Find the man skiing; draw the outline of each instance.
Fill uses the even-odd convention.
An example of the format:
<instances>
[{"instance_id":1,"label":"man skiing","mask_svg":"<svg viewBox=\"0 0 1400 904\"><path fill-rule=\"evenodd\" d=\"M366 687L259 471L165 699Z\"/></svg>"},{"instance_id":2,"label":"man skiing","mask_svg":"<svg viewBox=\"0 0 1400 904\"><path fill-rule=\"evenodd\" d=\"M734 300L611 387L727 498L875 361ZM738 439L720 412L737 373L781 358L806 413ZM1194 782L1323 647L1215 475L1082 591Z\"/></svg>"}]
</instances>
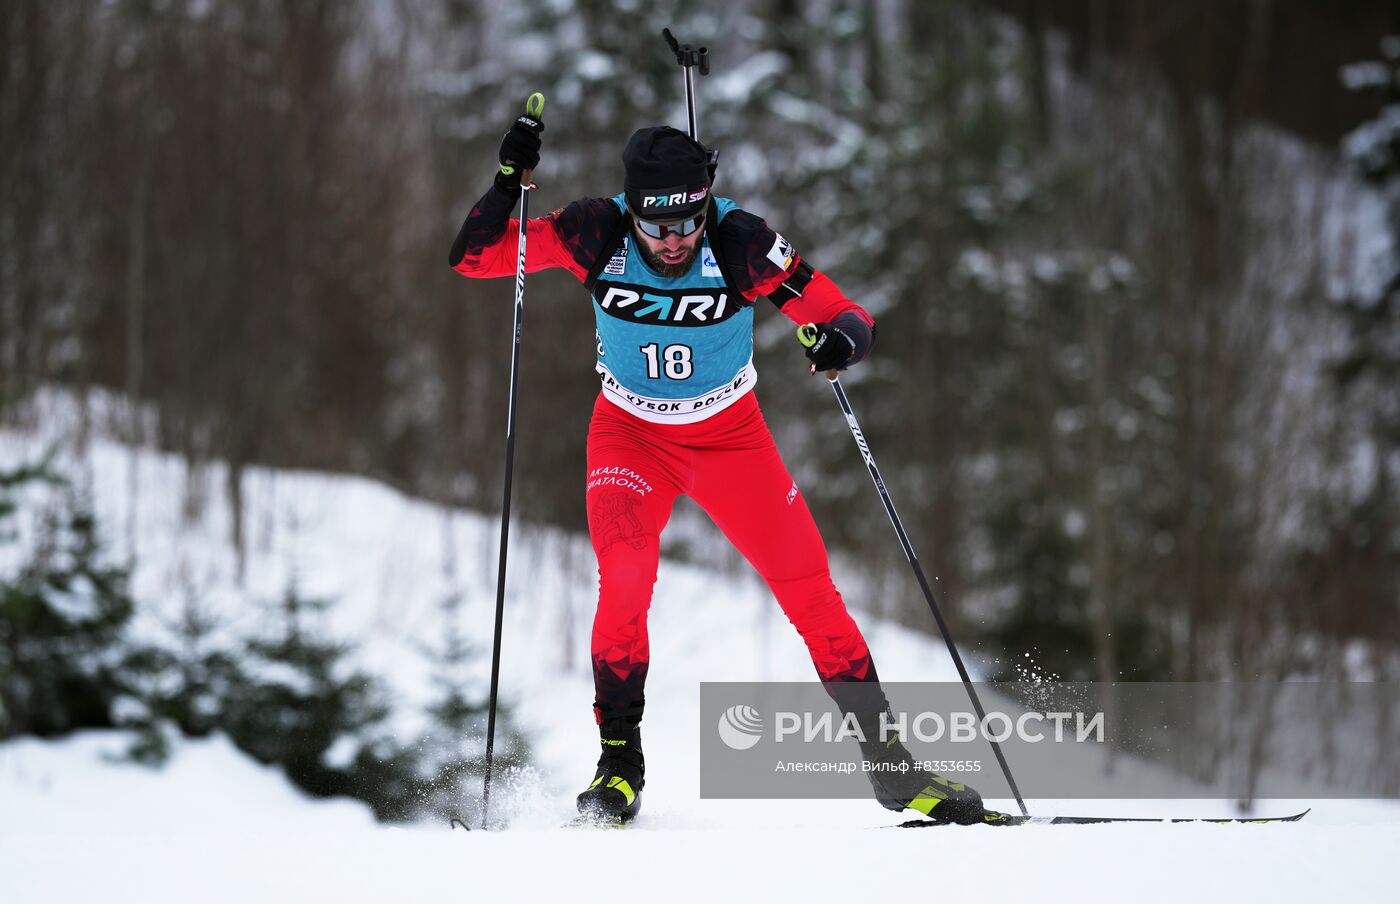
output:
<instances>
[{"instance_id":1,"label":"man skiing","mask_svg":"<svg viewBox=\"0 0 1400 904\"><path fill-rule=\"evenodd\" d=\"M902 743L880 743L877 725L884 695L843 704L842 685L878 690L878 678L866 644L830 577L825 547L805 502L784 465L752 392L757 376L751 359L754 306L764 298L797 324L815 323L816 339L806 351L812 373L844 369L864 360L874 343L874 320L758 217L710 193L713 171L707 149L679 130L661 125L634 132L623 151L624 191L611 198L584 198L527 223L526 271L562 266L584 283L593 298L601 390L592 414L587 445L586 506L591 540L599 563L600 589L591 642L596 715L602 748L594 779L577 798L580 814L624 822L639 812L645 765L639 733L649 657L646 621L659 561L659 538L678 495L690 496L759 572L806 643L820 679L845 711L854 711L868 740L861 745L865 760L884 765L868 772L878 801L893 811L909 807L941 821L980 822L984 811L977 792L915 768ZM509 217L522 189L520 178L539 163L541 121L522 115L502 139L496 180L467 217L452 247L449 264L466 277L506 276L516 273L519 223Z\"/></svg>"}]
</instances>

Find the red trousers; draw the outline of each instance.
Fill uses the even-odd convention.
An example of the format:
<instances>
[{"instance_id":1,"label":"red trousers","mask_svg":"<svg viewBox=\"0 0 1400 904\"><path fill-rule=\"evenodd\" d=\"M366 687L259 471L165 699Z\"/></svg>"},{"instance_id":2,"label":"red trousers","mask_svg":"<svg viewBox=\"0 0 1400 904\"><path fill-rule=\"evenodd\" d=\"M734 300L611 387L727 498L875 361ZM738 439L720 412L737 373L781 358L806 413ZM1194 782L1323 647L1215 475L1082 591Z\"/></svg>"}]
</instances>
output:
<instances>
[{"instance_id":1,"label":"red trousers","mask_svg":"<svg viewBox=\"0 0 1400 904\"><path fill-rule=\"evenodd\" d=\"M599 396L590 423L586 497L590 536L598 559L600 590L591 643L598 720L641 710L649 656L646 618L658 570L659 540L678 494L691 497L760 574L807 645L821 681L873 681L877 679L866 643L831 580L825 547L803 498L784 465L752 392L708 420L693 424L663 425L643 421Z\"/></svg>"}]
</instances>

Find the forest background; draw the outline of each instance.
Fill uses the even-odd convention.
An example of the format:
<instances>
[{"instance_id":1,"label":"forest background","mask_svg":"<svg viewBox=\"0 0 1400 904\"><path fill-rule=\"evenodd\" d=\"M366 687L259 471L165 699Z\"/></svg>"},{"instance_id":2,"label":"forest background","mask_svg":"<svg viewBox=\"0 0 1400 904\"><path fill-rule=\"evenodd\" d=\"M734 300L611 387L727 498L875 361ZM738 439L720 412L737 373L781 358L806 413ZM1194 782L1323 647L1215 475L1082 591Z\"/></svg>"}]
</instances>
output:
<instances>
[{"instance_id":1,"label":"forest background","mask_svg":"<svg viewBox=\"0 0 1400 904\"><path fill-rule=\"evenodd\" d=\"M960 642L988 651L1000 678L1027 652L1043 674L1078 680L1395 679L1400 631L1400 13L1384 2L1128 2L749 0L720 4L610 0L257 2L14 0L0 14L0 419L32 425L45 387L127 399L129 407L94 406L72 443L92 432L182 455L193 473L221 461L233 544L245 547L244 474L257 465L363 474L440 504L499 512L511 316L510 281L460 280L445 264L453 234L493 174L497 142L532 90L549 97L536 212L619 190L621 145L635 127L685 121L681 76L659 29L708 48L713 74L698 80L700 138L722 150L717 191L760 215L879 320L875 353L843 382ZM829 392L808 375L788 321L760 310L755 339L761 403L834 554L863 577L856 607L925 629L928 614ZM586 424L594 397L592 313L581 288L557 271L527 282L514 511L525 522L585 531L582 484ZM19 675L24 621L7 609L10 682L0 737L118 721L106 704L45 716ZM694 508L680 509L665 553L726 568L745 567ZM303 638L290 592L257 656ZM115 551L94 572L117 578L132 565ZM7 488L40 479L38 466L5 473Z\"/></svg>"}]
</instances>

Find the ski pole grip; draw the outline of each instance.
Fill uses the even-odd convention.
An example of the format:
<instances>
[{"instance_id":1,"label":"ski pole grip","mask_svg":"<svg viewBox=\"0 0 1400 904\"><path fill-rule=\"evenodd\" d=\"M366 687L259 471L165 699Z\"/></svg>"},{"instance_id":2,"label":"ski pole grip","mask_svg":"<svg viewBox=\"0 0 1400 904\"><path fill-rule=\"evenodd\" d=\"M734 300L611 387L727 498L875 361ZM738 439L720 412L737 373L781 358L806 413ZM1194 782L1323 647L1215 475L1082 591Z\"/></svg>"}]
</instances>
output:
<instances>
[{"instance_id":1,"label":"ski pole grip","mask_svg":"<svg viewBox=\"0 0 1400 904\"><path fill-rule=\"evenodd\" d=\"M819 334L815 324L809 323L798 327L797 332L799 340L804 347L811 348L816 344ZM838 371L833 369L825 372L825 376L829 381L834 382L838 379L839 375ZM814 366L810 372L816 373Z\"/></svg>"},{"instance_id":2,"label":"ski pole grip","mask_svg":"<svg viewBox=\"0 0 1400 904\"><path fill-rule=\"evenodd\" d=\"M702 76L709 74L708 47L695 48L688 44L681 44L672 33L669 28L663 28L662 35L668 46L676 58L679 65L687 68L698 67Z\"/></svg>"},{"instance_id":3,"label":"ski pole grip","mask_svg":"<svg viewBox=\"0 0 1400 904\"><path fill-rule=\"evenodd\" d=\"M545 103L544 95L538 91L528 97L525 106L526 115L536 120L541 120ZM529 190L532 183L533 170L526 169L521 171L521 185L523 190Z\"/></svg>"}]
</instances>

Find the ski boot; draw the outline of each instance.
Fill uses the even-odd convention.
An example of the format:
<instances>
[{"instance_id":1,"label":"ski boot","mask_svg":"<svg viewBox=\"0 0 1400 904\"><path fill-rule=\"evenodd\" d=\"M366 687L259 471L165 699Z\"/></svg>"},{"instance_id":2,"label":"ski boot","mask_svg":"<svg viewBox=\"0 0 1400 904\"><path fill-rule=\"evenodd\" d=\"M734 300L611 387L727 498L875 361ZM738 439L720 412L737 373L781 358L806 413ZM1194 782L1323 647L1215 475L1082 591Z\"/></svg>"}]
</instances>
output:
<instances>
[{"instance_id":1,"label":"ski boot","mask_svg":"<svg viewBox=\"0 0 1400 904\"><path fill-rule=\"evenodd\" d=\"M579 821L621 825L631 820L640 811L645 765L640 739L639 718L624 717L604 720L600 725L600 738L602 749L595 776L588 788L577 797L577 807L580 814Z\"/></svg>"},{"instance_id":2,"label":"ski boot","mask_svg":"<svg viewBox=\"0 0 1400 904\"><path fill-rule=\"evenodd\" d=\"M980 795L972 788L916 766L907 750L896 737L886 742L870 741L861 743L862 754L869 770L867 774L878 802L888 809L896 812L911 808L940 823L981 824L986 813Z\"/></svg>"}]
</instances>

